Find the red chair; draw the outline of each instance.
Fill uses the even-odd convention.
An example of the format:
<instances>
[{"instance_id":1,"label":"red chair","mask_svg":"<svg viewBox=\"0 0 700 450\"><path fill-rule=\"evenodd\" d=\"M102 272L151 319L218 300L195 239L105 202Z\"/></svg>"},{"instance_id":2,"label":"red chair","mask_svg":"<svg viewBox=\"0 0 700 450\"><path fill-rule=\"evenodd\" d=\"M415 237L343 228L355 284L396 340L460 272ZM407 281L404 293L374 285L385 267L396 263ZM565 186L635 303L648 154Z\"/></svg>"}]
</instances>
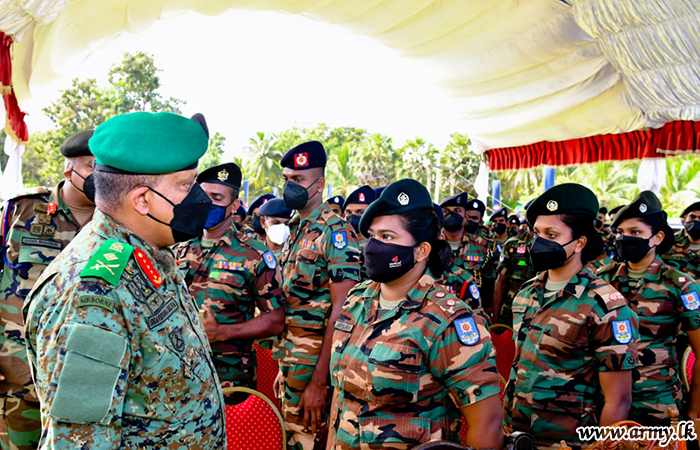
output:
<instances>
[{"instance_id":1,"label":"red chair","mask_svg":"<svg viewBox=\"0 0 700 450\"><path fill-rule=\"evenodd\" d=\"M681 364L681 377L684 385L687 391L690 391L690 384L692 380L692 376L693 368L695 361L695 355L690 346L689 346L684 353Z\"/></svg>"},{"instance_id":2,"label":"red chair","mask_svg":"<svg viewBox=\"0 0 700 450\"><path fill-rule=\"evenodd\" d=\"M277 394L274 390L274 382L279 371L279 366L277 361L272 358L272 349L266 349L255 343L254 348L257 365L257 390L276 403Z\"/></svg>"},{"instance_id":3,"label":"red chair","mask_svg":"<svg viewBox=\"0 0 700 450\"><path fill-rule=\"evenodd\" d=\"M286 450L286 434L281 416L274 404L264 395L254 390L243 387L223 388L225 394L240 392L251 394L246 400L236 405L225 405L227 446L227 450Z\"/></svg>"},{"instance_id":4,"label":"red chair","mask_svg":"<svg viewBox=\"0 0 700 450\"><path fill-rule=\"evenodd\" d=\"M495 324L490 326L490 330L492 341L496 351L496 363L497 369L502 378L506 380L510 379L510 374L515 354L515 344L513 340L514 330L510 327L503 324Z\"/></svg>"}]
</instances>

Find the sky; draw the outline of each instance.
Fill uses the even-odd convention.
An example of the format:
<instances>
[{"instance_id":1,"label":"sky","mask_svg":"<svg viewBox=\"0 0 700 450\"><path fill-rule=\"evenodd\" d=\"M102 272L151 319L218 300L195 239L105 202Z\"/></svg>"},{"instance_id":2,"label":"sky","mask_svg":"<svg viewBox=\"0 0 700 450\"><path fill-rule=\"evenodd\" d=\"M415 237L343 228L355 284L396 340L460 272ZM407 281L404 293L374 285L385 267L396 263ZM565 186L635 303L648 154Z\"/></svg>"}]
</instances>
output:
<instances>
[{"instance_id":1,"label":"sky","mask_svg":"<svg viewBox=\"0 0 700 450\"><path fill-rule=\"evenodd\" d=\"M30 133L50 129L53 125L40 110L60 96L60 91L69 87L73 78L96 78L100 85L106 86L109 67L121 61L123 52L143 51L154 55L156 66L161 68L161 92L164 97L173 96L187 101L182 110L185 116L200 112L205 115L212 134L217 131L226 137L225 156L243 156L242 151L257 131L278 132L294 126L312 126L324 122L331 126L354 126L390 136L399 147L406 140L419 136L441 148L448 142L450 133L459 132L457 104L448 98L445 91L432 85L428 67L399 56L396 51L386 48L367 37L350 34L340 27L299 16L279 13L233 10L215 18L190 13L156 22L144 32L136 34L125 33L110 41L87 57L82 63L69 65L57 80L42 86L31 86L33 99L20 106L28 113L27 122Z\"/></svg>"}]
</instances>

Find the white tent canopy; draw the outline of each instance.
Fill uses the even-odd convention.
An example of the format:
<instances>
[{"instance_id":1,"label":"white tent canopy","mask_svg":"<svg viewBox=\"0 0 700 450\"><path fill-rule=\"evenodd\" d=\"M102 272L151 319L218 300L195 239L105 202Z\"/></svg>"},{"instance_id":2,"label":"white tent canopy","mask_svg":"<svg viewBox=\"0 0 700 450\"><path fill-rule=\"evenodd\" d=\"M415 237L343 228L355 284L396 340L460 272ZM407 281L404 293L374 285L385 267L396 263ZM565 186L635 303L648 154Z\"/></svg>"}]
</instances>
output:
<instances>
[{"instance_id":1,"label":"white tent canopy","mask_svg":"<svg viewBox=\"0 0 700 450\"><path fill-rule=\"evenodd\" d=\"M31 88L51 80L72 63L124 31L142 31L154 22L187 10L216 16L230 9L254 9L287 12L342 26L352 32L368 36L430 67L434 84L446 88L453 97L460 99L463 126L478 150L523 145L545 140L556 141L660 126L674 120L700 120L700 4L695 0L271 0L0 0L0 30L13 37L13 84L20 104L31 95Z\"/></svg>"}]
</instances>

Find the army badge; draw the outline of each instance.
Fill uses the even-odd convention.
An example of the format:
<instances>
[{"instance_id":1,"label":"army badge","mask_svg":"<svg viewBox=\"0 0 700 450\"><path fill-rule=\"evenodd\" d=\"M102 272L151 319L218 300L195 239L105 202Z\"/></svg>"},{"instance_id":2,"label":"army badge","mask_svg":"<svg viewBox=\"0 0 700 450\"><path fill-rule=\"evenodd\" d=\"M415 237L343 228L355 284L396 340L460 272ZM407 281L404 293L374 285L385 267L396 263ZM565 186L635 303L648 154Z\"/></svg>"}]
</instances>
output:
<instances>
[{"instance_id":1,"label":"army badge","mask_svg":"<svg viewBox=\"0 0 700 450\"><path fill-rule=\"evenodd\" d=\"M345 231L341 231L339 232L335 232L332 234L333 244L335 248L340 249L344 249L347 245L347 235Z\"/></svg>"},{"instance_id":2,"label":"army badge","mask_svg":"<svg viewBox=\"0 0 700 450\"><path fill-rule=\"evenodd\" d=\"M224 168L223 170L219 171L217 175L218 180L221 182L227 181L229 174Z\"/></svg>"},{"instance_id":3,"label":"army badge","mask_svg":"<svg viewBox=\"0 0 700 450\"><path fill-rule=\"evenodd\" d=\"M474 319L472 316L457 320L454 323L459 339L462 343L466 345L471 346L477 343L480 339L480 335Z\"/></svg>"},{"instance_id":4,"label":"army badge","mask_svg":"<svg viewBox=\"0 0 700 450\"><path fill-rule=\"evenodd\" d=\"M613 321L613 328L614 336L617 341L622 344L626 344L632 341L631 325L629 318L621 321Z\"/></svg>"},{"instance_id":5,"label":"army badge","mask_svg":"<svg viewBox=\"0 0 700 450\"><path fill-rule=\"evenodd\" d=\"M54 202L50 202L47 206L47 214L52 215L56 213L58 209L58 205Z\"/></svg>"},{"instance_id":6,"label":"army badge","mask_svg":"<svg viewBox=\"0 0 700 450\"><path fill-rule=\"evenodd\" d=\"M648 208L646 204L645 203L641 203L639 207L640 212L644 214L647 210Z\"/></svg>"},{"instance_id":7,"label":"army badge","mask_svg":"<svg viewBox=\"0 0 700 450\"><path fill-rule=\"evenodd\" d=\"M403 206L408 205L408 204L410 200L409 196L404 192L401 192L398 196L397 201L398 199L399 204Z\"/></svg>"},{"instance_id":8,"label":"army badge","mask_svg":"<svg viewBox=\"0 0 700 450\"><path fill-rule=\"evenodd\" d=\"M480 292L476 284L475 283L471 283L469 286L469 289L472 296L475 300L478 300L480 297Z\"/></svg>"},{"instance_id":9,"label":"army badge","mask_svg":"<svg viewBox=\"0 0 700 450\"><path fill-rule=\"evenodd\" d=\"M549 211L556 211L558 208L558 204L556 201L552 200L550 200L547 204L546 206Z\"/></svg>"},{"instance_id":10,"label":"army badge","mask_svg":"<svg viewBox=\"0 0 700 450\"><path fill-rule=\"evenodd\" d=\"M681 277L678 278L678 281L682 283L685 283L686 281L686 277L681 276Z\"/></svg>"},{"instance_id":11,"label":"army badge","mask_svg":"<svg viewBox=\"0 0 700 450\"><path fill-rule=\"evenodd\" d=\"M366 201L365 193L361 192L359 194L359 201L363 203Z\"/></svg>"},{"instance_id":12,"label":"army badge","mask_svg":"<svg viewBox=\"0 0 700 450\"><path fill-rule=\"evenodd\" d=\"M700 298L696 290L680 296L687 310L697 310L700 306Z\"/></svg>"},{"instance_id":13,"label":"army badge","mask_svg":"<svg viewBox=\"0 0 700 450\"><path fill-rule=\"evenodd\" d=\"M263 258L265 263L269 269L274 270L277 266L277 262L275 257L272 251L268 251L263 254Z\"/></svg>"},{"instance_id":14,"label":"army badge","mask_svg":"<svg viewBox=\"0 0 700 450\"><path fill-rule=\"evenodd\" d=\"M301 153L295 154L294 163L294 167L296 168L303 167L307 167L309 163L308 162L308 152L303 152L305 153Z\"/></svg>"}]
</instances>

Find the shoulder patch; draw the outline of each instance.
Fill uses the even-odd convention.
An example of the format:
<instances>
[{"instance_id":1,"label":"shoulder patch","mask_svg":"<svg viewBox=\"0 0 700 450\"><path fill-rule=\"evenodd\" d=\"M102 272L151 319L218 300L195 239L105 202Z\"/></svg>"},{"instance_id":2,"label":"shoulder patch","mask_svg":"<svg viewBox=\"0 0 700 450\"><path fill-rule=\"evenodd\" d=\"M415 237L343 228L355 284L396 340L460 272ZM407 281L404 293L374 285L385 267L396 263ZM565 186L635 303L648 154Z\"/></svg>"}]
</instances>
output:
<instances>
[{"instance_id":1,"label":"shoulder patch","mask_svg":"<svg viewBox=\"0 0 700 450\"><path fill-rule=\"evenodd\" d=\"M332 235L333 246L338 249L344 249L347 245L347 232L345 231L336 231L338 232L333 232Z\"/></svg>"},{"instance_id":2,"label":"shoulder patch","mask_svg":"<svg viewBox=\"0 0 700 450\"><path fill-rule=\"evenodd\" d=\"M596 295L603 304L607 311L611 311L621 307L627 305L627 299L605 280L598 278L591 277L592 279L588 286Z\"/></svg>"},{"instance_id":3,"label":"shoulder patch","mask_svg":"<svg viewBox=\"0 0 700 450\"><path fill-rule=\"evenodd\" d=\"M469 286L469 290L471 294L473 299L477 300L480 299L480 292L476 283L472 282Z\"/></svg>"},{"instance_id":4,"label":"shoulder patch","mask_svg":"<svg viewBox=\"0 0 700 450\"><path fill-rule=\"evenodd\" d=\"M686 309L693 311L693 310L697 310L700 306L700 297L696 291L692 291L688 293L680 296Z\"/></svg>"},{"instance_id":5,"label":"shoulder patch","mask_svg":"<svg viewBox=\"0 0 700 450\"><path fill-rule=\"evenodd\" d=\"M278 264L273 252L271 250L266 252L263 255L263 259L267 267L272 270L276 269Z\"/></svg>"},{"instance_id":6,"label":"shoulder patch","mask_svg":"<svg viewBox=\"0 0 700 450\"><path fill-rule=\"evenodd\" d=\"M113 312L115 304L115 301L108 297L97 295L80 295L77 302L77 307L84 307L93 306L102 308L111 312Z\"/></svg>"},{"instance_id":7,"label":"shoulder patch","mask_svg":"<svg viewBox=\"0 0 700 450\"><path fill-rule=\"evenodd\" d=\"M132 253L134 249L131 245L119 242L108 238L92 256L80 274L80 277L95 277L103 279L113 285L117 285Z\"/></svg>"},{"instance_id":8,"label":"shoulder patch","mask_svg":"<svg viewBox=\"0 0 700 450\"><path fill-rule=\"evenodd\" d=\"M458 334L459 339L462 343L466 345L471 346L475 345L480 339L480 335L476 324L473 316L470 316L454 321L454 325L456 330Z\"/></svg>"},{"instance_id":9,"label":"shoulder patch","mask_svg":"<svg viewBox=\"0 0 700 450\"><path fill-rule=\"evenodd\" d=\"M629 319L618 321L613 321L613 328L614 336L615 340L622 344L626 344L632 341L632 333L631 324Z\"/></svg>"}]
</instances>

